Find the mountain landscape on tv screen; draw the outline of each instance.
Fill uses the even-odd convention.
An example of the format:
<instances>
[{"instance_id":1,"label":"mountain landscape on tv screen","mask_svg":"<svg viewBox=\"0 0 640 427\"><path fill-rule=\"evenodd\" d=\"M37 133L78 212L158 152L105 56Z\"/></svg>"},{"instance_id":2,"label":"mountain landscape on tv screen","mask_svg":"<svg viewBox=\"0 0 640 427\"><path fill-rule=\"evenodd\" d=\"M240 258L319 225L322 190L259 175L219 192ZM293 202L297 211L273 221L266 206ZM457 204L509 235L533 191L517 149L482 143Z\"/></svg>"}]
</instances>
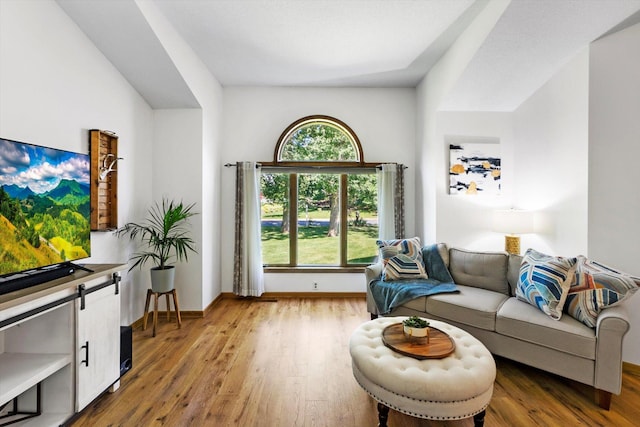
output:
<instances>
[{"instance_id":1,"label":"mountain landscape on tv screen","mask_svg":"<svg viewBox=\"0 0 640 427\"><path fill-rule=\"evenodd\" d=\"M90 256L90 196L88 155L58 151L24 144L18 146L26 157L10 156L5 149L7 140L0 140L0 275L16 272L83 258Z\"/></svg>"}]
</instances>

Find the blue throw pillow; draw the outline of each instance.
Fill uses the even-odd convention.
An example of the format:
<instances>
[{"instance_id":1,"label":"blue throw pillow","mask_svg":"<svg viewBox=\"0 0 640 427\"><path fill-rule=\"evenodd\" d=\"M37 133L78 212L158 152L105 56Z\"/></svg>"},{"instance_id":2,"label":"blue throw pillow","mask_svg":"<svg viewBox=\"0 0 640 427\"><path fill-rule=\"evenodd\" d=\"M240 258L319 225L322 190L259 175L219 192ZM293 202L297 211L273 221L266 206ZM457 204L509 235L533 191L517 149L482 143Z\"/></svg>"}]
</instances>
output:
<instances>
[{"instance_id":1,"label":"blue throw pillow","mask_svg":"<svg viewBox=\"0 0 640 427\"><path fill-rule=\"evenodd\" d=\"M553 319L557 320L561 318L564 304L570 287L574 279L576 266L576 258L566 258L547 255L531 249L527 249L520 268L518 282L516 288L516 297L538 308Z\"/></svg>"}]
</instances>

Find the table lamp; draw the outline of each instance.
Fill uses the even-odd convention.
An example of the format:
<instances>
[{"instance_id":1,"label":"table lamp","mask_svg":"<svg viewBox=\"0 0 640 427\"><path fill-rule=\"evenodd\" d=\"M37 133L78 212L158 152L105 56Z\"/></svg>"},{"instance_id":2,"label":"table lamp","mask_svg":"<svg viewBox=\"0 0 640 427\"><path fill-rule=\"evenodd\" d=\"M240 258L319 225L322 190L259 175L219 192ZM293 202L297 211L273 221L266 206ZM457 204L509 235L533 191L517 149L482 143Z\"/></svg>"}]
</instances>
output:
<instances>
[{"instance_id":1,"label":"table lamp","mask_svg":"<svg viewBox=\"0 0 640 427\"><path fill-rule=\"evenodd\" d=\"M505 236L505 251L511 254L520 255L520 235L534 232L533 216L533 212L513 209L495 211L494 216L494 230L500 232L507 233Z\"/></svg>"}]
</instances>

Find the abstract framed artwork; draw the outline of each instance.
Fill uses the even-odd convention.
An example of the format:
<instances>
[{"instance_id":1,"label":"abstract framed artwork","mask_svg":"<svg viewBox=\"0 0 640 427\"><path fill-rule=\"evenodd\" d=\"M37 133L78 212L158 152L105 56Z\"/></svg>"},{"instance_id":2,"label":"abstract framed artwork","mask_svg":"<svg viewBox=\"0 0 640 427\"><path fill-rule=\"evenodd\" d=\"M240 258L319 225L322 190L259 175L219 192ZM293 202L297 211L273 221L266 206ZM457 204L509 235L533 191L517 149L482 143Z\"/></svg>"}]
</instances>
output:
<instances>
[{"instance_id":1,"label":"abstract framed artwork","mask_svg":"<svg viewBox=\"0 0 640 427\"><path fill-rule=\"evenodd\" d=\"M444 138L449 147L449 194L456 195L499 195L501 191L501 155L499 138L487 137L470 137L448 136Z\"/></svg>"}]
</instances>

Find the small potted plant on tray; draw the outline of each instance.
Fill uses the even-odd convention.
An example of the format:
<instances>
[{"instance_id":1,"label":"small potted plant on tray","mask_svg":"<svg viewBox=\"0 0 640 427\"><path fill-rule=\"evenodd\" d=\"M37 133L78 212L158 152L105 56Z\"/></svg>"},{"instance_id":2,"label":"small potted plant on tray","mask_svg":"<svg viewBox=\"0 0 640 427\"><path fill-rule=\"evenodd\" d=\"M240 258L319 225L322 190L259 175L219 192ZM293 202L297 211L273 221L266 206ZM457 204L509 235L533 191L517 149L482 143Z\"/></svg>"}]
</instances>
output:
<instances>
[{"instance_id":1,"label":"small potted plant on tray","mask_svg":"<svg viewBox=\"0 0 640 427\"><path fill-rule=\"evenodd\" d=\"M411 316L403 321L403 330L404 334L410 338L419 338L426 337L428 341L429 333L429 322L426 320L416 316Z\"/></svg>"}]
</instances>

